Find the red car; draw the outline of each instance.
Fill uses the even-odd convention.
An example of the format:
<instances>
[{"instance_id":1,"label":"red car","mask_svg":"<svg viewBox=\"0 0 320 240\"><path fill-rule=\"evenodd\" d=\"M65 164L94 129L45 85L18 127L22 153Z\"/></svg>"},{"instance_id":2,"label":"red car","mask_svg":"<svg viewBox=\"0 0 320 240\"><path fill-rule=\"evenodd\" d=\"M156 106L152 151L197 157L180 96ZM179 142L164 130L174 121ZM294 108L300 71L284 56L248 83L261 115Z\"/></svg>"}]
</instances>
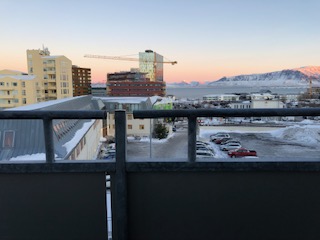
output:
<instances>
[{"instance_id":1,"label":"red car","mask_svg":"<svg viewBox=\"0 0 320 240\"><path fill-rule=\"evenodd\" d=\"M249 150L245 148L240 148L238 149L229 151L228 154L229 156L234 158L237 157L256 156L254 157L258 156L257 155L256 151L252 150Z\"/></svg>"}]
</instances>

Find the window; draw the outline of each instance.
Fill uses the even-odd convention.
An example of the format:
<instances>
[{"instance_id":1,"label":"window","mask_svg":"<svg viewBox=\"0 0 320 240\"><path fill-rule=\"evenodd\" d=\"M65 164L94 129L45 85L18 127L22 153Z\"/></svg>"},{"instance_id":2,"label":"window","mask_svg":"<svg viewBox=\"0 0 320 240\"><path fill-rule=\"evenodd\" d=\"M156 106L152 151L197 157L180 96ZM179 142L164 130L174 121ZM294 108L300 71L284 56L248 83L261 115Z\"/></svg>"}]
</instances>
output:
<instances>
[{"instance_id":1,"label":"window","mask_svg":"<svg viewBox=\"0 0 320 240\"><path fill-rule=\"evenodd\" d=\"M4 86L5 85L4 82L0 82L0 86Z\"/></svg>"},{"instance_id":2,"label":"window","mask_svg":"<svg viewBox=\"0 0 320 240\"><path fill-rule=\"evenodd\" d=\"M144 130L144 125L139 125L139 129L142 130Z\"/></svg>"},{"instance_id":3,"label":"window","mask_svg":"<svg viewBox=\"0 0 320 240\"><path fill-rule=\"evenodd\" d=\"M14 131L6 131L4 132L3 147L6 148L12 148L14 145Z\"/></svg>"},{"instance_id":4,"label":"window","mask_svg":"<svg viewBox=\"0 0 320 240\"><path fill-rule=\"evenodd\" d=\"M128 114L128 120L132 120L133 119L133 115L132 114Z\"/></svg>"},{"instance_id":5,"label":"window","mask_svg":"<svg viewBox=\"0 0 320 240\"><path fill-rule=\"evenodd\" d=\"M26 90L22 90L22 95L26 95Z\"/></svg>"},{"instance_id":6,"label":"window","mask_svg":"<svg viewBox=\"0 0 320 240\"><path fill-rule=\"evenodd\" d=\"M130 123L128 126L128 129L132 129L132 125Z\"/></svg>"},{"instance_id":7,"label":"window","mask_svg":"<svg viewBox=\"0 0 320 240\"><path fill-rule=\"evenodd\" d=\"M23 82L25 81L21 82L21 86L24 87L25 87L25 82Z\"/></svg>"},{"instance_id":8,"label":"window","mask_svg":"<svg viewBox=\"0 0 320 240\"><path fill-rule=\"evenodd\" d=\"M17 86L18 85L17 82L13 82L12 85L13 86Z\"/></svg>"},{"instance_id":9,"label":"window","mask_svg":"<svg viewBox=\"0 0 320 240\"><path fill-rule=\"evenodd\" d=\"M23 104L26 104L27 103L26 98L23 98L22 101Z\"/></svg>"}]
</instances>

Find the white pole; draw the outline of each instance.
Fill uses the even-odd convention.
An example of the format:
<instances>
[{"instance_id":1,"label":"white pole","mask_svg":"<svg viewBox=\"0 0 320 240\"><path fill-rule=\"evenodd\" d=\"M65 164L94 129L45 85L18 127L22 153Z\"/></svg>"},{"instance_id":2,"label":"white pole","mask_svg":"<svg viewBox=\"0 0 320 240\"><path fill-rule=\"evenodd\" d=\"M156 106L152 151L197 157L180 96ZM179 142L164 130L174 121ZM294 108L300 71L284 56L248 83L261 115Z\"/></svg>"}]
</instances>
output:
<instances>
[{"instance_id":1,"label":"white pole","mask_svg":"<svg viewBox=\"0 0 320 240\"><path fill-rule=\"evenodd\" d=\"M150 158L152 158L152 130L151 117L150 120L150 137L149 135L150 141L150 145L149 143L150 147Z\"/></svg>"}]
</instances>

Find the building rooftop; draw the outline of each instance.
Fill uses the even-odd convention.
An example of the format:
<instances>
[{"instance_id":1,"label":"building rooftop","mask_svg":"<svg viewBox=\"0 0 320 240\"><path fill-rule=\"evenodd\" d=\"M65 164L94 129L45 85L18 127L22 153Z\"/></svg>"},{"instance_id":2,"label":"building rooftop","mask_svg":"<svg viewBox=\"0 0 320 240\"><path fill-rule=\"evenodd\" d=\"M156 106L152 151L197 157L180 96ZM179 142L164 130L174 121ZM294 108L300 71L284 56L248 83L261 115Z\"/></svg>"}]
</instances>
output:
<instances>
[{"instance_id":1,"label":"building rooftop","mask_svg":"<svg viewBox=\"0 0 320 240\"><path fill-rule=\"evenodd\" d=\"M3 144L0 145L0 160L9 160L18 156L21 158L32 155L36 155L44 160L45 154L44 132L42 120L26 119L28 120L0 120L0 128L2 132L0 135L0 140ZM94 120L82 120L76 119L68 120L61 119L57 120L53 120L53 126L54 132L53 136L56 158L59 159L64 159L68 157L70 153L79 141L94 123ZM101 110L105 105L98 99L94 99L90 96L82 96L80 97L70 98L51 101L15 108L8 109L5 111L29 111L38 110L43 111L72 110ZM11 134L8 145L5 145L6 133Z\"/></svg>"}]
</instances>

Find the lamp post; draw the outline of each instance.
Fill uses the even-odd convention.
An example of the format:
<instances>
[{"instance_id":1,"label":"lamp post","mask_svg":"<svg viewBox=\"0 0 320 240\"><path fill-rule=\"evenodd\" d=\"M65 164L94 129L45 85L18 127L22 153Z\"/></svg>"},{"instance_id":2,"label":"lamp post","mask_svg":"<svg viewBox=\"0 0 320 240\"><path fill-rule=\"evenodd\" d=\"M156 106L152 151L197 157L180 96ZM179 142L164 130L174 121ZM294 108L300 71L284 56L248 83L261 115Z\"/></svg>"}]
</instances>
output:
<instances>
[{"instance_id":1,"label":"lamp post","mask_svg":"<svg viewBox=\"0 0 320 240\"><path fill-rule=\"evenodd\" d=\"M150 138L149 136L150 140L150 145L149 143L150 151L150 158L152 158L152 122L150 117L149 121L150 119Z\"/></svg>"}]
</instances>

